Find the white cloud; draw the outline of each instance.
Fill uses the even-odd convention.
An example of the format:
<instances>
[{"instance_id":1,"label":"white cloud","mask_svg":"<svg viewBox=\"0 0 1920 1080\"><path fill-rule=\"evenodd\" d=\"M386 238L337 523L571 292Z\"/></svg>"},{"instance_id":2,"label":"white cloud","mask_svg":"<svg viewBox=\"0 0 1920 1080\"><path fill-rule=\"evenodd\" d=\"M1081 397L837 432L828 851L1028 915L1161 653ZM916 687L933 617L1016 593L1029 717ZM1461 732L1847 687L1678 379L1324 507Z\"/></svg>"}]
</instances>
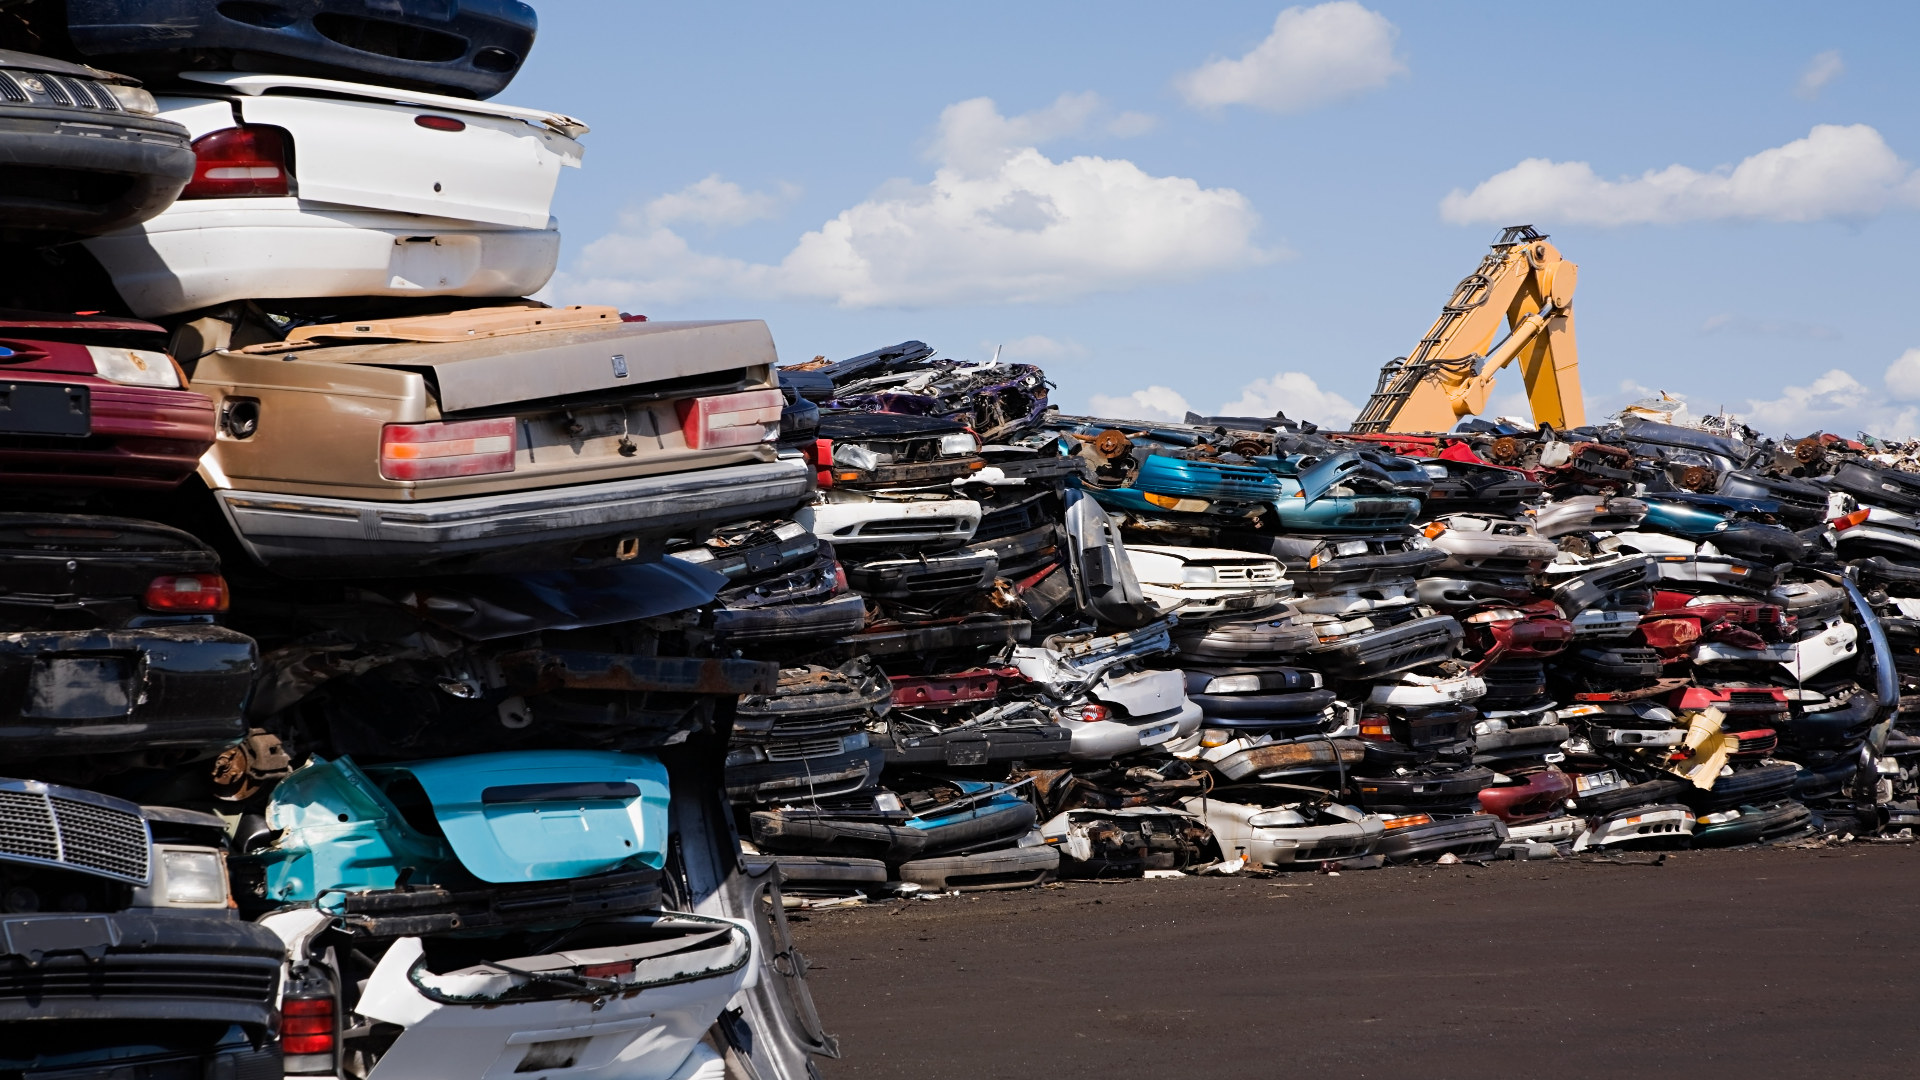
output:
<instances>
[{"instance_id":1,"label":"white cloud","mask_svg":"<svg viewBox=\"0 0 1920 1080\"><path fill-rule=\"evenodd\" d=\"M658 197L646 204L637 219L648 225L663 226L685 221L714 226L736 226L775 216L782 205L798 195L798 188L789 184L782 184L777 192L746 192L738 184L722 179L719 174L712 174L678 191ZM627 221L637 223L631 215Z\"/></svg>"},{"instance_id":2,"label":"white cloud","mask_svg":"<svg viewBox=\"0 0 1920 1080\"><path fill-rule=\"evenodd\" d=\"M1080 358L1088 355L1088 349L1079 343L1069 340L1061 340L1042 335L1029 335L1024 337L998 342L982 342L982 349L990 355L997 349L1003 361L1025 361Z\"/></svg>"},{"instance_id":3,"label":"white cloud","mask_svg":"<svg viewBox=\"0 0 1920 1080\"><path fill-rule=\"evenodd\" d=\"M1268 378L1257 379L1242 388L1239 397L1222 405L1216 415L1230 415L1268 417L1279 412L1294 420L1304 420L1326 427L1344 429L1350 425L1359 412L1359 407L1338 394L1321 389L1310 375L1300 372L1283 372Z\"/></svg>"},{"instance_id":4,"label":"white cloud","mask_svg":"<svg viewBox=\"0 0 1920 1080\"><path fill-rule=\"evenodd\" d=\"M1729 334L1739 336L1779 338L1802 340L1839 340L1842 336L1838 329L1829 325L1786 320L1757 318L1728 312L1711 315L1699 327L1703 334Z\"/></svg>"},{"instance_id":5,"label":"white cloud","mask_svg":"<svg viewBox=\"0 0 1920 1080\"><path fill-rule=\"evenodd\" d=\"M1268 417L1283 412L1289 419L1304 420L1326 427L1346 428L1358 413L1358 407L1337 393L1320 389L1312 377L1302 372L1283 372L1268 378L1259 378L1241 388L1238 397L1221 405L1210 415ZM1120 396L1093 394L1090 399L1094 415L1119 419L1181 421L1192 408L1185 397L1169 387L1155 385Z\"/></svg>"},{"instance_id":6,"label":"white cloud","mask_svg":"<svg viewBox=\"0 0 1920 1080\"><path fill-rule=\"evenodd\" d=\"M1154 420L1180 422L1191 407L1183 395L1165 386L1154 385L1123 396L1095 394L1089 399L1092 415L1115 419Z\"/></svg>"},{"instance_id":7,"label":"white cloud","mask_svg":"<svg viewBox=\"0 0 1920 1080\"><path fill-rule=\"evenodd\" d=\"M1786 386L1779 397L1768 400L1748 400L1745 410L1735 412L1741 421L1774 437L1803 436L1819 429L1849 436L1860 431L1886 438L1910 438L1920 435L1920 406L1902 406L1885 401L1885 392L1868 387L1843 369L1831 369L1805 386ZM1908 357L1903 357L1888 371L1889 384Z\"/></svg>"},{"instance_id":8,"label":"white cloud","mask_svg":"<svg viewBox=\"0 0 1920 1080\"><path fill-rule=\"evenodd\" d=\"M1055 162L1034 145L1082 130L1101 108L1096 96L1067 94L1039 112L1005 118L987 98L961 102L944 109L932 149L940 164L929 183L894 182L800 238L779 264L762 264L697 252L663 222L637 221L586 246L572 271L556 278L553 295L669 303L700 295L829 300L843 307L938 305L1054 301L1160 281L1186 279L1270 260L1280 253L1257 248L1252 238L1260 219L1241 193L1175 176L1152 176L1127 160L1079 156Z\"/></svg>"},{"instance_id":9,"label":"white cloud","mask_svg":"<svg viewBox=\"0 0 1920 1080\"><path fill-rule=\"evenodd\" d=\"M1906 401L1920 400L1920 348L1912 348L1907 350L1886 369L1883 379L1887 389L1895 399Z\"/></svg>"},{"instance_id":10,"label":"white cloud","mask_svg":"<svg viewBox=\"0 0 1920 1080\"><path fill-rule=\"evenodd\" d=\"M1408 69L1392 52L1398 29L1385 17L1350 0L1286 9L1278 15L1271 35L1239 59L1216 58L1177 79L1176 86L1190 104L1200 107L1248 105L1280 113L1299 112L1381 87Z\"/></svg>"},{"instance_id":11,"label":"white cloud","mask_svg":"<svg viewBox=\"0 0 1920 1080\"><path fill-rule=\"evenodd\" d=\"M1844 72L1845 66L1838 50L1826 50L1814 56L1798 80L1794 91L1796 96L1809 101L1817 99L1823 88Z\"/></svg>"},{"instance_id":12,"label":"white cloud","mask_svg":"<svg viewBox=\"0 0 1920 1080\"><path fill-rule=\"evenodd\" d=\"M1754 154L1738 164L1703 172L1677 164L1633 178L1603 180L1587 162L1555 162L1542 158L1529 159L1481 183L1470 192L1454 190L1441 201L1441 218L1454 224L1546 220L1608 226L1734 219L1799 222L1873 215L1898 202L1914 202L1915 190L1912 168L1894 153L1874 127L1857 125L1816 125L1806 137Z\"/></svg>"}]
</instances>

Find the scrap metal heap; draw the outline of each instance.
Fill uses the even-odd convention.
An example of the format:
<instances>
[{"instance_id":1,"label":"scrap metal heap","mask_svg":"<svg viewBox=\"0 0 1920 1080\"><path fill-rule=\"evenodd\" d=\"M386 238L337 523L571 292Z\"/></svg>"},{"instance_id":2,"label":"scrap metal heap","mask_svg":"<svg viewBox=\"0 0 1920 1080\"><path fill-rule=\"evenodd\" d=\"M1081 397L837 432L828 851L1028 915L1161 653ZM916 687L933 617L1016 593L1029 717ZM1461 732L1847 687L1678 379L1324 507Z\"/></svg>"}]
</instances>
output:
<instances>
[{"instance_id":1,"label":"scrap metal heap","mask_svg":"<svg viewBox=\"0 0 1920 1080\"><path fill-rule=\"evenodd\" d=\"M928 426L914 442L887 397L847 393L841 377L869 387L931 369L974 412L1001 418L1032 408L1026 389L1004 365L929 365L930 349L914 341L837 364L782 369L790 402L824 404L807 448L822 489L798 519L833 544L868 613L860 634L787 645L778 698L813 694L841 657L875 661L890 674L892 696L863 698L864 734L845 728L788 753L782 792L768 786L772 749L738 733L729 766L744 839L780 869L790 893L819 897L1021 887L1045 876L1132 876L1153 870L1366 866L1438 858L1548 858L1591 850L1725 846L1835 833L1894 832L1920 822L1920 720L1901 708L1915 684L1898 644L1920 630L1920 517L1920 483L1881 447L1822 435L1782 445L1725 423L1694 428L1635 417L1566 431L1473 420L1442 436L1327 432L1280 417L1187 417L1183 424L1071 416L1047 409L977 445L960 431Z\"/></svg>"},{"instance_id":2,"label":"scrap metal heap","mask_svg":"<svg viewBox=\"0 0 1920 1080\"><path fill-rule=\"evenodd\" d=\"M588 128L564 113L494 104L534 40L534 13L516 0L450 4L0 1L0 257L0 749L0 1075L432 1080L506 1075L801 1080L836 1046L817 1021L782 910L814 899L1025 887L1055 878L1368 865L1899 832L1920 823L1920 478L1914 449L1822 435L1776 444L1727 422L1686 427L1643 416L1579 427L1570 306L1574 270L1536 232L1510 230L1351 434L1275 418L1193 417L1174 424L1060 415L1037 367L943 359L921 342L782 369L761 321L654 322L607 307L536 304L559 252L550 199ZM1505 362L1566 430L1467 421L1447 436L1394 435L1395 428L1475 412Z\"/></svg>"}]
</instances>

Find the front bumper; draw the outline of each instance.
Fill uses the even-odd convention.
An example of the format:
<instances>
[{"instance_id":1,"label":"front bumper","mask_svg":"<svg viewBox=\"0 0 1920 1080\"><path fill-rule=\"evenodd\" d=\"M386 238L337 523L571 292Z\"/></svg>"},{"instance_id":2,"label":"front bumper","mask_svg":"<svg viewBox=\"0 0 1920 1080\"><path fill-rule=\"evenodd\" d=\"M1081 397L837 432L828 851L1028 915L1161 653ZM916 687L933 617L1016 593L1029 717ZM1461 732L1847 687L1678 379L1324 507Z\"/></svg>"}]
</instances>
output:
<instances>
[{"instance_id":1,"label":"front bumper","mask_svg":"<svg viewBox=\"0 0 1920 1080\"><path fill-rule=\"evenodd\" d=\"M247 726L241 713L256 667L256 647L251 638L209 623L116 630L19 632L0 636L0 747L13 758L85 755L170 748L205 749L242 738Z\"/></svg>"},{"instance_id":2,"label":"front bumper","mask_svg":"<svg viewBox=\"0 0 1920 1080\"><path fill-rule=\"evenodd\" d=\"M878 782L885 755L881 747L869 747L836 755L792 761L774 761L727 767L724 774L728 798L732 801L765 803L842 795L863 789Z\"/></svg>"},{"instance_id":3,"label":"front bumper","mask_svg":"<svg viewBox=\"0 0 1920 1080\"><path fill-rule=\"evenodd\" d=\"M272 1024L285 945L267 928L228 917L176 915L152 916L124 912L115 914L9 916L0 920L0 1023L52 1020L120 1021L151 1020L237 1024L264 1029Z\"/></svg>"},{"instance_id":4,"label":"front bumper","mask_svg":"<svg viewBox=\"0 0 1920 1080\"><path fill-rule=\"evenodd\" d=\"M514 228L404 214L355 210L289 198L198 199L175 204L146 224L87 241L88 248L112 277L121 297L138 316L153 318L246 299L370 296L524 296L542 289L555 270L560 244L559 230Z\"/></svg>"},{"instance_id":5,"label":"front bumper","mask_svg":"<svg viewBox=\"0 0 1920 1080\"><path fill-rule=\"evenodd\" d=\"M506 571L545 568L561 564L582 542L632 536L653 540L755 516L785 515L813 489L813 471L803 460L784 460L592 484L423 502L387 502L222 490L214 493L236 536L255 560L269 569L295 576L395 575L416 572Z\"/></svg>"},{"instance_id":6,"label":"front bumper","mask_svg":"<svg viewBox=\"0 0 1920 1080\"><path fill-rule=\"evenodd\" d=\"M120 228L151 218L173 202L194 172L194 157L184 129L172 122L118 112L25 106L0 107L0 157L13 175L12 182L0 186L0 228L87 235ZM25 176L44 176L53 181L44 187L23 182Z\"/></svg>"},{"instance_id":7,"label":"front bumper","mask_svg":"<svg viewBox=\"0 0 1920 1080\"><path fill-rule=\"evenodd\" d=\"M1310 651L1307 658L1315 665L1338 678L1368 679L1407 670L1452 656L1462 636L1460 624L1450 616L1435 614L1383 630L1366 633Z\"/></svg>"}]
</instances>

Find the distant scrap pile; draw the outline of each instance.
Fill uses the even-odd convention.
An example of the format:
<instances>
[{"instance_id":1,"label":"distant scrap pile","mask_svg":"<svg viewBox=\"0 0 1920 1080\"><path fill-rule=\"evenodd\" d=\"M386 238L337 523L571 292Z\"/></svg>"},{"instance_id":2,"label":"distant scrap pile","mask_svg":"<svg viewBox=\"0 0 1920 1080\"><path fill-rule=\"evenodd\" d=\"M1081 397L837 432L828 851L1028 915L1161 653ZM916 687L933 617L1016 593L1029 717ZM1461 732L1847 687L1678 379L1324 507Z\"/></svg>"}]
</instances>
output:
<instances>
[{"instance_id":1,"label":"distant scrap pile","mask_svg":"<svg viewBox=\"0 0 1920 1080\"><path fill-rule=\"evenodd\" d=\"M1832 833L1893 832L1920 823L1920 718L1903 709L1920 668L1920 476L1871 444L1824 435L1780 444L1728 423L1692 428L1638 415L1568 431L1473 419L1447 435L1341 434L1278 417L1188 417L1181 424L1063 415L1045 405L1045 376L1028 365L954 363L911 341L846 361L784 369L788 445L805 448L822 490L783 530L811 536L793 562L824 566L826 548L857 595L838 638L787 631L818 622L796 607L744 651L783 664L778 692L741 700L728 776L746 840L781 869L790 896L1019 887L1057 876L1110 876L1195 868L1364 866L1439 858L1547 858L1583 850L1729 846Z\"/></svg>"}]
</instances>

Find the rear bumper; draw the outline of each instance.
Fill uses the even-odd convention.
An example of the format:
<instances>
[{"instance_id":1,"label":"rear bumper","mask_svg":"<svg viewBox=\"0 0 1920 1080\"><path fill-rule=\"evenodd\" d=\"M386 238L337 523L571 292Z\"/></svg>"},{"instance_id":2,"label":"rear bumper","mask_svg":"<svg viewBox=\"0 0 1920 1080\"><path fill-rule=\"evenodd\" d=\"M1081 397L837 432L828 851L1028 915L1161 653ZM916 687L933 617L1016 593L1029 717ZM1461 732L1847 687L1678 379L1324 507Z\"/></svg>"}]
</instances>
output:
<instances>
[{"instance_id":1,"label":"rear bumper","mask_svg":"<svg viewBox=\"0 0 1920 1080\"><path fill-rule=\"evenodd\" d=\"M1507 838L1507 832L1500 820L1490 815L1475 814L1388 830L1373 850L1394 863L1450 853L1467 858L1490 857Z\"/></svg>"},{"instance_id":2,"label":"rear bumper","mask_svg":"<svg viewBox=\"0 0 1920 1080\"><path fill-rule=\"evenodd\" d=\"M271 569L297 576L369 574L388 576L404 572L532 569L556 563L585 541L630 536L656 540L694 529L762 515L785 515L813 489L813 469L796 459L565 487L414 503L329 498L225 490L214 493L234 532L256 561Z\"/></svg>"},{"instance_id":3,"label":"rear bumper","mask_svg":"<svg viewBox=\"0 0 1920 1080\"><path fill-rule=\"evenodd\" d=\"M93 239L86 245L111 276L122 297L136 314L152 318L249 298L363 296L522 296L542 289L556 268L560 239L557 229L513 228L402 214L351 210L292 198L198 199L174 205L145 225Z\"/></svg>"},{"instance_id":4,"label":"rear bumper","mask_svg":"<svg viewBox=\"0 0 1920 1080\"><path fill-rule=\"evenodd\" d=\"M247 729L241 713L256 666L256 643L237 632L208 623L120 630L19 632L0 636L0 752L15 758L100 754L166 748L207 748L241 738Z\"/></svg>"},{"instance_id":5,"label":"rear bumper","mask_svg":"<svg viewBox=\"0 0 1920 1080\"><path fill-rule=\"evenodd\" d=\"M1066 725L1072 732L1070 755L1077 760L1107 760L1189 736L1199 729L1203 716L1199 706L1189 701L1177 708L1143 717L1116 717L1096 722L1068 721Z\"/></svg>"},{"instance_id":6,"label":"rear bumper","mask_svg":"<svg viewBox=\"0 0 1920 1080\"><path fill-rule=\"evenodd\" d=\"M265 1028L272 1023L285 945L269 929L236 919L210 916L154 916L118 914L12 916L0 920L0 1023L47 1020L158 1020L205 1021Z\"/></svg>"},{"instance_id":7,"label":"rear bumper","mask_svg":"<svg viewBox=\"0 0 1920 1080\"><path fill-rule=\"evenodd\" d=\"M0 471L10 483L171 490L193 474L200 457L216 438L213 403L203 395L184 390L117 386L98 380L82 380L89 388L91 433L81 438L13 435L0 437ZM51 372L14 371L7 374L8 382L32 381L74 383Z\"/></svg>"}]
</instances>

